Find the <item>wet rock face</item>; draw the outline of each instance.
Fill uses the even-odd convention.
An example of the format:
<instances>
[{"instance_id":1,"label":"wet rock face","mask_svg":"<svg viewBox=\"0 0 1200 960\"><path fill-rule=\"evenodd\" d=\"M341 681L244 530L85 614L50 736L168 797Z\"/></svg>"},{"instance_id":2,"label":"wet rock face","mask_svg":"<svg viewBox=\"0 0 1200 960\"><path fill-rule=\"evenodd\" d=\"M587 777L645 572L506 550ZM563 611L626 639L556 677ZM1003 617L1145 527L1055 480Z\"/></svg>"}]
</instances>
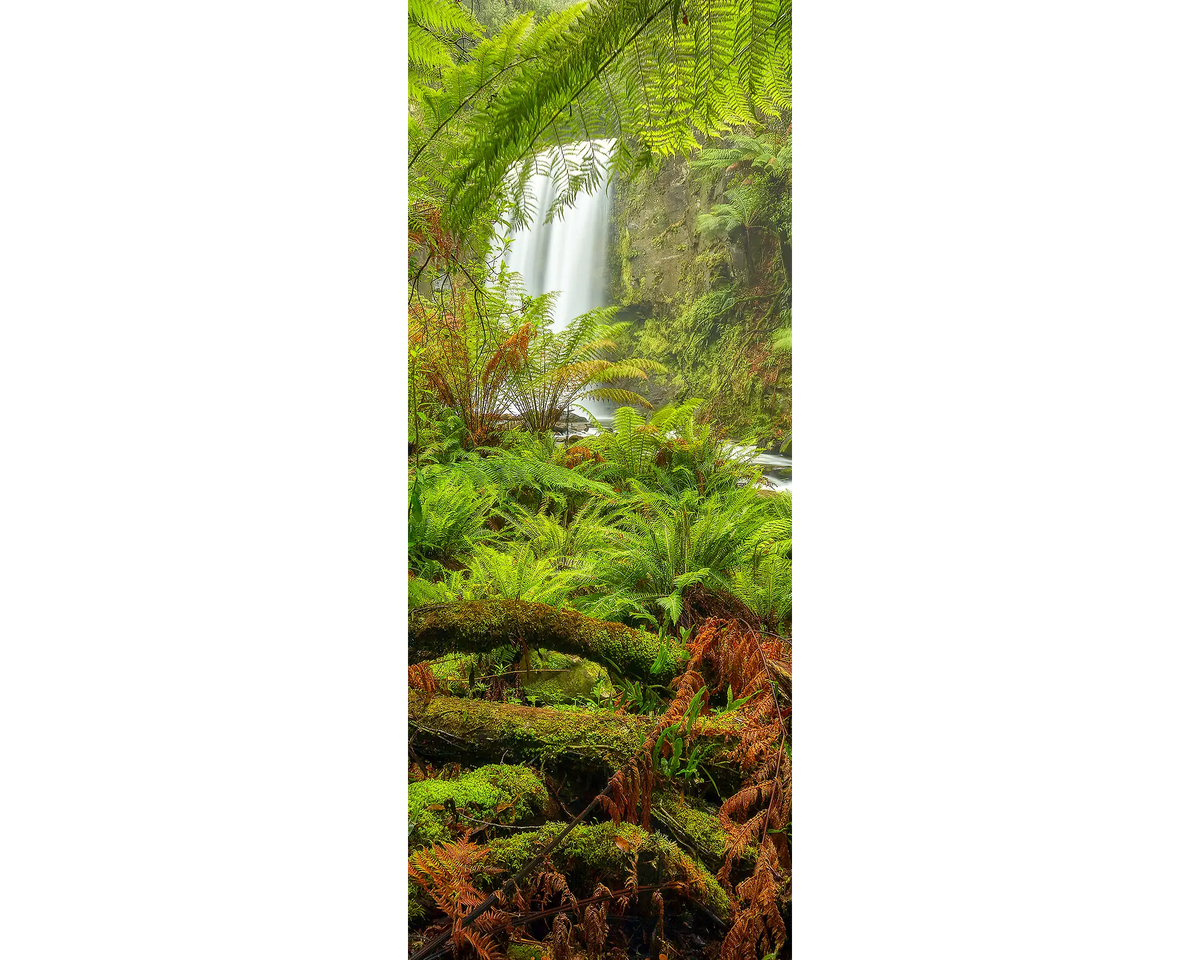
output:
<instances>
[{"instance_id":1,"label":"wet rock face","mask_svg":"<svg viewBox=\"0 0 1200 960\"><path fill-rule=\"evenodd\" d=\"M702 259L711 269L726 258L725 242L700 235L695 219L712 206L714 189L691 178L683 157L676 157L664 162L656 174L646 172L633 182L615 181L609 249L612 253L609 290L611 301L628 305L641 304L652 307L669 304L682 297L693 298L709 290L716 271L695 269Z\"/></svg>"}]
</instances>

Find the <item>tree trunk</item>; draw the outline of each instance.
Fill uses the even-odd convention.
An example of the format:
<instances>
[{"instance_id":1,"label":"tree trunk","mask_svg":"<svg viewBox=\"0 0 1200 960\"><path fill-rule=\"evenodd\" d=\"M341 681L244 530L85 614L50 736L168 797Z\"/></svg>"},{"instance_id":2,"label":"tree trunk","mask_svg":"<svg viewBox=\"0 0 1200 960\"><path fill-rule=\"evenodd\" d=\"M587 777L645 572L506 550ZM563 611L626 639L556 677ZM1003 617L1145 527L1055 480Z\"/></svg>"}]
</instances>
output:
<instances>
[{"instance_id":1,"label":"tree trunk","mask_svg":"<svg viewBox=\"0 0 1200 960\"><path fill-rule=\"evenodd\" d=\"M780 256L788 284L791 285L792 279L791 245L787 240L783 231L779 231L778 235L780 246Z\"/></svg>"},{"instance_id":2,"label":"tree trunk","mask_svg":"<svg viewBox=\"0 0 1200 960\"><path fill-rule=\"evenodd\" d=\"M507 645L546 649L581 656L606 668L612 675L645 681L653 679L664 683L681 672L688 659L686 648L673 638L666 638L665 664L657 674L652 670L661 649L658 636L620 624L596 620L545 604L511 600L483 600L426 606L413 611L409 619L409 663L418 663L451 653L484 652Z\"/></svg>"}]
</instances>

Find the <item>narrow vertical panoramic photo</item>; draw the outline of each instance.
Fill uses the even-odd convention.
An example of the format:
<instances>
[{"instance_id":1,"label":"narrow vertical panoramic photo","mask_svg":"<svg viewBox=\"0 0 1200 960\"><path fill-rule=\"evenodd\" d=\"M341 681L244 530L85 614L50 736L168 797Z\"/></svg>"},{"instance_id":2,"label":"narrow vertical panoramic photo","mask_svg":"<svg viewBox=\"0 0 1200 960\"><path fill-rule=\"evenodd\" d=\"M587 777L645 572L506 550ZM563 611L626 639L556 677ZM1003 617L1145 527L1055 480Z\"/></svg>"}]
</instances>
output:
<instances>
[{"instance_id":1,"label":"narrow vertical panoramic photo","mask_svg":"<svg viewBox=\"0 0 1200 960\"><path fill-rule=\"evenodd\" d=\"M410 0L408 48L408 946L410 958L732 960L788 957L791 914L791 430L791 9L789 0Z\"/></svg>"}]
</instances>

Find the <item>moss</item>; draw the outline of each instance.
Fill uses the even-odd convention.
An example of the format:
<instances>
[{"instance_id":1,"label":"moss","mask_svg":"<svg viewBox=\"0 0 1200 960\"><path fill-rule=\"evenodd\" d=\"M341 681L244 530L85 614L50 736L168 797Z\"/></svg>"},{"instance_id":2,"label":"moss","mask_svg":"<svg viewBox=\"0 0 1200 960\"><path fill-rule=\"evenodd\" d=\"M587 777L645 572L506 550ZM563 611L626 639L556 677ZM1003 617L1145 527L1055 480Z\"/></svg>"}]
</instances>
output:
<instances>
[{"instance_id":1,"label":"moss","mask_svg":"<svg viewBox=\"0 0 1200 960\"><path fill-rule=\"evenodd\" d=\"M714 859L724 857L726 833L720 828L717 816L709 812L696 809L685 804L680 804L676 811L679 815L683 826L689 836L697 839L702 847L700 852L713 857Z\"/></svg>"},{"instance_id":2,"label":"moss","mask_svg":"<svg viewBox=\"0 0 1200 960\"><path fill-rule=\"evenodd\" d=\"M612 688L607 681L607 673L603 668L585 659L556 653L552 653L543 658L534 658L535 667L528 677L522 677L522 686L526 693L544 705L557 705L569 702L577 698L594 698L602 688ZM540 674L538 667L547 671L555 671Z\"/></svg>"},{"instance_id":3,"label":"moss","mask_svg":"<svg viewBox=\"0 0 1200 960\"><path fill-rule=\"evenodd\" d=\"M623 885L629 873L632 857L637 856L639 883L645 884L673 880L689 880L692 895L710 911L722 918L728 917L730 906L727 896L710 872L685 853L672 841L658 833L648 833L636 825L608 823L577 826L549 856L556 869L568 873L578 889L591 889L596 882L604 882L612 889ZM497 885L527 864L530 858L564 827L560 822L546 825L539 831L493 841L486 864L502 871L492 876L492 884Z\"/></svg>"},{"instance_id":4,"label":"moss","mask_svg":"<svg viewBox=\"0 0 1200 960\"><path fill-rule=\"evenodd\" d=\"M539 650L531 655L530 661L533 669L555 670L564 669L569 669L577 665L579 661L577 657L551 650L545 651Z\"/></svg>"},{"instance_id":5,"label":"moss","mask_svg":"<svg viewBox=\"0 0 1200 960\"><path fill-rule=\"evenodd\" d=\"M423 756L451 758L459 762L505 757L538 763L567 764L578 770L587 769L616 770L642 747L657 722L657 717L570 706L533 707L441 696L410 697L410 732L414 746ZM741 718L735 713L701 717L693 727L694 736L715 741L714 746L721 747L738 735ZM712 770L720 780L728 780L717 764Z\"/></svg>"},{"instance_id":6,"label":"moss","mask_svg":"<svg viewBox=\"0 0 1200 960\"><path fill-rule=\"evenodd\" d=\"M703 860L709 863L721 863L724 858L725 832L721 829L716 815L688 802L681 794L668 791L664 791L657 795L653 808L656 817L678 834L682 834Z\"/></svg>"},{"instance_id":7,"label":"moss","mask_svg":"<svg viewBox=\"0 0 1200 960\"><path fill-rule=\"evenodd\" d=\"M410 700L410 724L426 754L449 756L459 759L477 757L499 757L505 753L530 761L553 762L569 757L574 764L610 770L617 768L641 746L653 724L653 718L624 715L569 706L538 708L446 697L433 697L425 701Z\"/></svg>"},{"instance_id":8,"label":"moss","mask_svg":"<svg viewBox=\"0 0 1200 960\"><path fill-rule=\"evenodd\" d=\"M508 946L507 951L507 957L511 960L541 960L547 954L544 945L533 943L513 943Z\"/></svg>"},{"instance_id":9,"label":"moss","mask_svg":"<svg viewBox=\"0 0 1200 960\"><path fill-rule=\"evenodd\" d=\"M524 823L545 812L548 795L546 789L535 773L526 767L494 764L472 770L453 780L432 779L409 784L408 814L410 827L410 846L415 848L453 839L448 826L453 814L446 808L448 800L452 800L459 813L506 824ZM444 808L439 810L428 809L437 806Z\"/></svg>"},{"instance_id":10,"label":"moss","mask_svg":"<svg viewBox=\"0 0 1200 960\"><path fill-rule=\"evenodd\" d=\"M635 301L633 278L632 261L638 254L633 250L628 227L622 229L618 243L618 258L620 269L622 293L622 302L627 305Z\"/></svg>"},{"instance_id":11,"label":"moss","mask_svg":"<svg viewBox=\"0 0 1200 960\"><path fill-rule=\"evenodd\" d=\"M408 917L410 924L424 919L428 916L427 897L418 885L410 880L408 884Z\"/></svg>"}]
</instances>

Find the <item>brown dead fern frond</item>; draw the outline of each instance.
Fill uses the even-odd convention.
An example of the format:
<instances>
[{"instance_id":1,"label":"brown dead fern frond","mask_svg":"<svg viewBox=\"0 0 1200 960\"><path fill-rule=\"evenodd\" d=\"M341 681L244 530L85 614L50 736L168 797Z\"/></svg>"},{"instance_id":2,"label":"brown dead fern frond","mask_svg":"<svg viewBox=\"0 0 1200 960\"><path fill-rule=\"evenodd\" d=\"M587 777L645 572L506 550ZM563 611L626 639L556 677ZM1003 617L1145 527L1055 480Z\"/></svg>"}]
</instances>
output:
<instances>
[{"instance_id":1,"label":"brown dead fern frond","mask_svg":"<svg viewBox=\"0 0 1200 960\"><path fill-rule=\"evenodd\" d=\"M779 950L787 940L787 929L779 910L778 879L767 858L760 857L751 876L737 886L737 899L742 908L735 912L734 921L722 944L720 956L721 960L757 960L767 953Z\"/></svg>"},{"instance_id":2,"label":"brown dead fern frond","mask_svg":"<svg viewBox=\"0 0 1200 960\"><path fill-rule=\"evenodd\" d=\"M429 694L438 693L439 685L428 663L418 663L408 666L408 682L410 689Z\"/></svg>"},{"instance_id":3,"label":"brown dead fern frond","mask_svg":"<svg viewBox=\"0 0 1200 960\"><path fill-rule=\"evenodd\" d=\"M480 960L503 960L504 956L500 947L491 936L482 932L479 928L478 921L474 927L459 927L453 938L456 945L460 948L468 943Z\"/></svg>"},{"instance_id":4,"label":"brown dead fern frond","mask_svg":"<svg viewBox=\"0 0 1200 960\"><path fill-rule=\"evenodd\" d=\"M472 877L487 856L488 848L465 840L440 843L414 852L409 861L409 875L412 880L426 890L443 911L452 916L459 911L465 900L477 905L484 897L472 884Z\"/></svg>"},{"instance_id":5,"label":"brown dead fern frond","mask_svg":"<svg viewBox=\"0 0 1200 960\"><path fill-rule=\"evenodd\" d=\"M590 960L598 960L608 936L607 914L609 901L612 896L611 891L601 883L597 883L593 894L593 898L600 898L598 902L586 908L583 927L584 939Z\"/></svg>"},{"instance_id":6,"label":"brown dead fern frond","mask_svg":"<svg viewBox=\"0 0 1200 960\"><path fill-rule=\"evenodd\" d=\"M706 621L692 644L689 671L703 669L735 700L744 701L739 709L739 738L723 758L736 764L744 776L741 787L723 802L717 817L726 835L725 860L716 877L733 897L733 922L722 944L721 960L752 960L783 946L787 932L779 910L789 893L785 865L790 863L787 835L791 804L791 764L785 748L789 732L782 703L790 701L791 645L781 637L760 632L744 622L730 619ZM753 852L755 863L752 875L733 887L732 876L738 861Z\"/></svg>"},{"instance_id":7,"label":"brown dead fern frond","mask_svg":"<svg viewBox=\"0 0 1200 960\"><path fill-rule=\"evenodd\" d=\"M570 952L569 944L571 929L571 922L565 914L556 915L553 925L552 942L552 952L554 960L569 960Z\"/></svg>"}]
</instances>

